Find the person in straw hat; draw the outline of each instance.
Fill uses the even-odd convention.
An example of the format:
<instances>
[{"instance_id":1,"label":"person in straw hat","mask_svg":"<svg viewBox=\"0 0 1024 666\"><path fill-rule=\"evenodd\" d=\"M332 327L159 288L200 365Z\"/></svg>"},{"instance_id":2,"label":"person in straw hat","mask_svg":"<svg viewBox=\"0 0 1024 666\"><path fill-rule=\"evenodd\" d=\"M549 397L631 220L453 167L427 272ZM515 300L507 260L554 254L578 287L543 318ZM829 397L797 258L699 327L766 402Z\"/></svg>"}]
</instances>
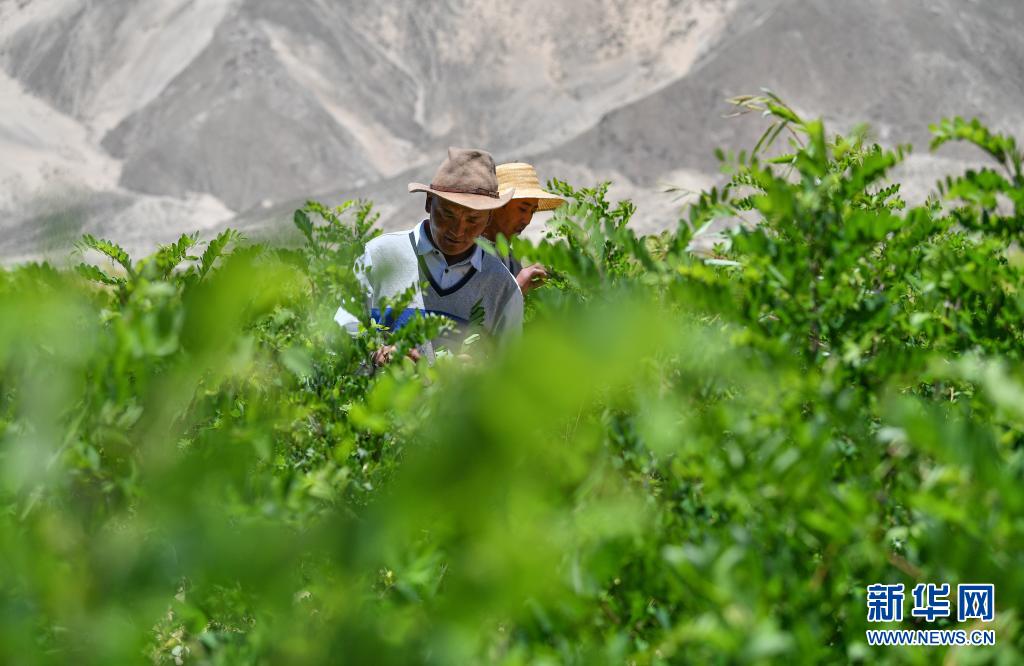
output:
<instances>
[{"instance_id":1,"label":"person in straw hat","mask_svg":"<svg viewBox=\"0 0 1024 666\"><path fill-rule=\"evenodd\" d=\"M493 157L485 151L452 147L430 184L409 183L409 193L425 193L427 218L409 230L383 234L369 242L356 267L374 321L394 332L418 315L429 313L445 316L455 324L454 329L409 354L415 359L423 355L432 363L437 348L443 347L458 353L461 343L476 329L495 338L504 338L522 330L523 298L516 282L499 259L483 251L475 242L487 227L494 212L512 200L515 193L511 188L500 194ZM411 303L402 313L383 306L386 299L392 299L414 286L415 293ZM375 367L388 363L394 351L393 345L377 350L372 359ZM359 322L341 307L334 319L351 331Z\"/></svg>"},{"instance_id":2,"label":"person in straw hat","mask_svg":"<svg viewBox=\"0 0 1024 666\"><path fill-rule=\"evenodd\" d=\"M565 203L564 199L541 188L536 170L532 165L520 162L501 164L496 167L499 191L514 193L508 204L494 213L484 236L493 242L500 233L509 239L522 233L530 223L535 212L554 210ZM503 260L524 295L533 288L541 285L548 277L546 269L541 265L536 263L524 268L518 260L511 254Z\"/></svg>"}]
</instances>

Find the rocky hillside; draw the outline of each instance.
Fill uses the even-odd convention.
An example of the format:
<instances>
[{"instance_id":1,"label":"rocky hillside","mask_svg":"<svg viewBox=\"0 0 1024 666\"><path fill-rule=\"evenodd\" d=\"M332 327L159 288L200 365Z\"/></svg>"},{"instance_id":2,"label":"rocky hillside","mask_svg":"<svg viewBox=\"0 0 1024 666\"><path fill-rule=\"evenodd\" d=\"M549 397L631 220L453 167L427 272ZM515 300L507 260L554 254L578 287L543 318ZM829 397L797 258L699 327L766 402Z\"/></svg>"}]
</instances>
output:
<instances>
[{"instance_id":1,"label":"rocky hillside","mask_svg":"<svg viewBox=\"0 0 1024 666\"><path fill-rule=\"evenodd\" d=\"M724 98L770 86L804 111L846 124L868 119L884 141L925 143L921 129L944 113L976 114L1005 127L1024 129L1024 40L1017 34L1024 8L1017 0L867 0L858 4L813 0L570 0L558 3L524 0L513 7L476 0L367 3L324 0L146 0L0 0L0 150L13 157L0 164L0 257L11 259L59 253L82 230L123 239L135 249L147 249L184 231L233 224L257 233L277 231L296 201L371 196L381 204L386 226L404 226L417 216L420 203L405 194L404 182L429 177L449 144L487 146L499 160L534 159L543 173L580 183L614 177L619 193L643 204L637 223L649 230L675 224L679 202L659 193L665 183L698 189L716 179L715 146L741 146L756 130L756 119L724 120ZM923 186L958 162L919 156L908 167L912 180Z\"/></svg>"},{"instance_id":2,"label":"rocky hillside","mask_svg":"<svg viewBox=\"0 0 1024 666\"><path fill-rule=\"evenodd\" d=\"M720 40L688 74L658 92L610 113L595 127L545 155L543 159L585 163L599 170L619 170L630 182L645 183L679 168L707 171L714 168L713 148L751 146L765 126L757 118L723 122L723 99L768 87L806 115L823 116L839 129L870 120L873 136L887 144L912 143L926 154L929 140L928 124L948 115L978 116L994 126L1024 134L1024 3L1012 1L968 2L961 0L863 0L857 3L816 0L771 0L752 3L738 22L739 29Z\"/></svg>"}]
</instances>

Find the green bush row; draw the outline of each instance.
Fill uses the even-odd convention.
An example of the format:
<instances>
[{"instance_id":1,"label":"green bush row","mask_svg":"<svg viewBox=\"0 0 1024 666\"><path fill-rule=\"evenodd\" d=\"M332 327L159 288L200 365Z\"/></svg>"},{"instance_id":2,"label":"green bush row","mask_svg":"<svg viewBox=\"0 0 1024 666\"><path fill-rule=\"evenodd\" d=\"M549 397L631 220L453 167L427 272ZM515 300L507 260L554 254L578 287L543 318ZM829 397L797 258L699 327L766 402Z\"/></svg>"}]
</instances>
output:
<instances>
[{"instance_id":1,"label":"green bush row","mask_svg":"<svg viewBox=\"0 0 1024 666\"><path fill-rule=\"evenodd\" d=\"M351 339L331 321L337 306L362 311L352 263L375 232L371 204L351 201L334 210L312 202L294 215L303 243L294 249L250 244L231 230L204 244L192 234L138 262L109 240L84 237L76 271L29 264L0 274L0 661L8 663L367 663L641 664L684 663L1015 662L1023 657L1018 607L1024 599L1024 494L1020 493L1024 415L1022 263L1018 245L1024 228L1023 158L1013 139L957 118L934 126L934 149L949 141L971 142L992 157L992 166L946 180L926 204L909 208L886 177L907 152L871 146L862 130L833 138L771 96L736 99L743 109L765 113L771 124L753 152L722 158L730 182L698 196L676 230L640 239L629 229L633 205L608 202L607 185L582 190L551 182L571 203L557 212L542 242L512 241L517 254L551 267L552 283L529 296L525 338L498 357L470 363L445 358L433 367L405 362L371 375L364 359L384 341L407 347L435 334L443 323L428 317L392 336L365 319L364 334ZM879 582L996 583L995 648L868 648L864 586ZM722 216L746 223L712 263L687 252L694 230Z\"/></svg>"}]
</instances>

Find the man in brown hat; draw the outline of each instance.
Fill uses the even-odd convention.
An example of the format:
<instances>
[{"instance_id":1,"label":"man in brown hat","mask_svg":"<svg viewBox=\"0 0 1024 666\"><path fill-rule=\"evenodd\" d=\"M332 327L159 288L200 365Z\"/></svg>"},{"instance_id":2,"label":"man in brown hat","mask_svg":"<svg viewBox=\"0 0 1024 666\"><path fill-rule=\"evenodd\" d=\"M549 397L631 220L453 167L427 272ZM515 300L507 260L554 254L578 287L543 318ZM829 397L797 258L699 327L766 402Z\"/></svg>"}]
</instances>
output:
<instances>
[{"instance_id":1,"label":"man in brown hat","mask_svg":"<svg viewBox=\"0 0 1024 666\"><path fill-rule=\"evenodd\" d=\"M425 209L429 217L409 230L384 234L371 241L357 264L374 320L391 330L399 329L415 316L427 313L443 315L453 322L454 329L420 348L413 356L425 355L431 362L439 346L458 354L462 341L477 328L495 338L503 338L521 330L523 313L522 295L515 281L500 260L482 251L475 241L488 225L493 211L505 205L514 195L513 190L500 194L492 155L482 150L449 148L448 156L429 185L410 183L409 193L423 192L427 195ZM417 284L412 302L402 313L380 308L384 299L391 299ZM378 350L373 360L377 366L389 362L395 347L390 346ZM342 309L335 320L344 325Z\"/></svg>"},{"instance_id":2,"label":"man in brown hat","mask_svg":"<svg viewBox=\"0 0 1024 666\"><path fill-rule=\"evenodd\" d=\"M496 241L498 234L503 234L508 241L522 233L531 222L535 213L553 210L565 203L564 199L541 188L537 172L532 165L520 162L501 164L496 167L499 189L501 193L512 192L512 197L508 204L494 213L488 226L483 235L492 242ZM524 295L534 288L543 284L548 276L546 269L539 262L524 267L511 252L503 261L516 281Z\"/></svg>"}]
</instances>

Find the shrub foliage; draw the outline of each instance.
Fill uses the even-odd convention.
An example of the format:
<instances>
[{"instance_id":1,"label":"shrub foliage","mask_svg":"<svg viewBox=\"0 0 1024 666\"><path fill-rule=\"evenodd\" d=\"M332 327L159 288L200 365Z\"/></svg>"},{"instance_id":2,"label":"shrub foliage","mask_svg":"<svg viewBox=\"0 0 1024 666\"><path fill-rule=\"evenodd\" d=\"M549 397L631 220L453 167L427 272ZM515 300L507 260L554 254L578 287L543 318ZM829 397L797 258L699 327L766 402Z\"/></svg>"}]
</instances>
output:
<instances>
[{"instance_id":1,"label":"shrub foliage","mask_svg":"<svg viewBox=\"0 0 1024 666\"><path fill-rule=\"evenodd\" d=\"M512 241L518 254L551 267L552 281L529 296L525 337L487 361L443 358L432 368L406 360L378 373L366 371L369 352L386 342L408 349L444 325L428 317L394 334L376 328L363 311L352 264L375 232L371 204L351 201L334 210L312 202L294 215L304 243L293 249L253 245L229 229L205 244L191 234L137 262L114 242L85 236L75 271L28 264L0 274L0 660L6 663L555 663L908 662L1021 660L1020 604L1024 599L1024 374L1024 273L1018 247L1024 227L1024 160L1013 139L959 118L934 125L934 150L951 141L972 143L991 158L990 167L945 180L926 204L909 208L887 176L908 151L870 145L863 130L834 138L771 95L736 99L742 110L764 112L772 123L754 151L723 159L729 183L698 195L676 230L640 239L631 230L632 204L607 200L608 185L583 190L551 182L568 199L541 242ZM864 586L879 583L996 583L995 648L868 648ZM725 216L745 223L712 262L686 252L694 230ZM363 332L352 339L331 321L338 304L363 316Z\"/></svg>"}]
</instances>

